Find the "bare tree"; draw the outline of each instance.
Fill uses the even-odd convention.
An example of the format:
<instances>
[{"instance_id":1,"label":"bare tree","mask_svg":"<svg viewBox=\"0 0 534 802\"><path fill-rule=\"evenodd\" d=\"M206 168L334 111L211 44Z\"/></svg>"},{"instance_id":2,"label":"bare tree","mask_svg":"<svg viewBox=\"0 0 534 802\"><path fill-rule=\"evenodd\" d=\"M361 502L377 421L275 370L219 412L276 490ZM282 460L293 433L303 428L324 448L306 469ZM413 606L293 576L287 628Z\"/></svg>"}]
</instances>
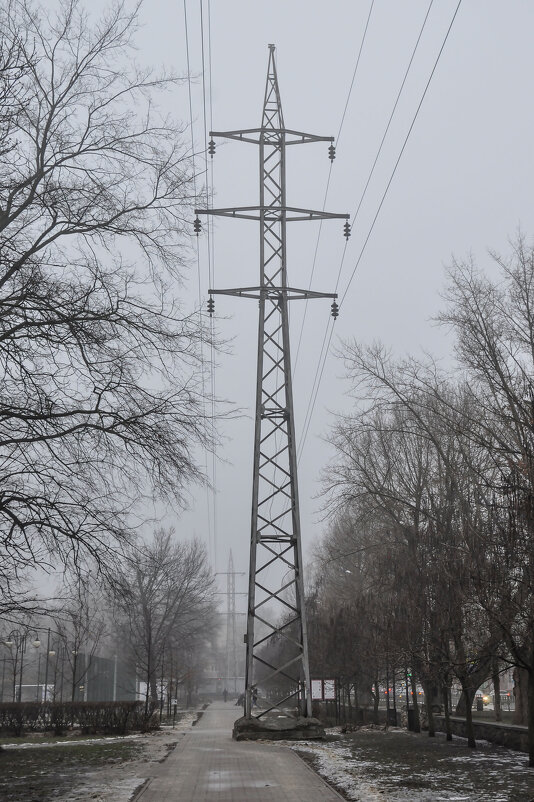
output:
<instances>
[{"instance_id":1,"label":"bare tree","mask_svg":"<svg viewBox=\"0 0 534 802\"><path fill-rule=\"evenodd\" d=\"M471 747L475 745L471 717L471 704L478 686L487 679L496 656L501 654L502 636L477 595L476 571L484 557L480 545L488 535L487 482L495 478L494 462L488 450L476 446L460 424L468 410L474 415L471 396L435 374L435 369L409 361L395 365L379 347L366 350L350 345L345 351L356 386L367 402L362 411L342 420L337 427L335 439L339 455L327 476L335 500L368 505L388 525L387 537L383 530L381 537L395 561L385 559L384 548L374 551L374 576L382 579L383 591L390 595L394 619L390 630L401 635L408 648L407 663L414 669L425 689L429 730L433 734L433 705L443 703L448 721L448 686L453 675L460 681L463 692L461 710L466 716Z\"/></svg>"},{"instance_id":2,"label":"bare tree","mask_svg":"<svg viewBox=\"0 0 534 802\"><path fill-rule=\"evenodd\" d=\"M177 126L157 112L158 95L176 84L173 76L157 75L136 66L133 51L137 17L119 0L94 22L78 0L40 4L25 0L8 0L0 10L0 133L0 373L0 552L3 577L16 584L28 566L64 562L75 566L87 552L105 569L111 560L103 555L119 541L128 541L136 500L154 492L180 499L187 483L200 477L193 450L211 436L202 408L201 326L197 315L185 314L175 298L184 262L184 238L193 200L191 163Z\"/></svg>"},{"instance_id":3,"label":"bare tree","mask_svg":"<svg viewBox=\"0 0 534 802\"><path fill-rule=\"evenodd\" d=\"M387 651L387 632L391 612L384 597L385 578L376 576L374 569L377 562L373 557L373 550L388 546L380 541L378 530L383 522L375 521L365 510L363 505L347 506L335 516L325 537L314 555L315 591L307 605L311 670L318 676L340 677L350 709L354 706L357 710L372 700L375 704L375 719L378 714L379 686L386 683L384 656ZM396 650L390 643L392 655Z\"/></svg>"},{"instance_id":4,"label":"bare tree","mask_svg":"<svg viewBox=\"0 0 534 802\"><path fill-rule=\"evenodd\" d=\"M89 572L85 572L82 577L75 571L65 582L60 592L64 597L64 601L60 609L56 610L52 616L54 628L54 638L57 643L56 663L61 663L61 684L64 685L65 675L68 671L71 702L75 700L76 696L86 697L87 682L94 656L98 651L106 632L107 625L103 592Z\"/></svg>"},{"instance_id":5,"label":"bare tree","mask_svg":"<svg viewBox=\"0 0 534 802\"><path fill-rule=\"evenodd\" d=\"M207 563L205 548L197 541L176 542L173 531L161 529L155 532L153 542L139 551L131 552L123 574L114 586L117 624L125 649L129 650L139 676L146 684L146 708L158 701L158 678L166 671L165 656L175 655L174 668L176 674L180 664L190 667L193 663L192 653L211 636L214 617L214 582Z\"/></svg>"},{"instance_id":6,"label":"bare tree","mask_svg":"<svg viewBox=\"0 0 534 802\"><path fill-rule=\"evenodd\" d=\"M512 660L528 677L529 765L534 765L534 455L534 251L520 234L513 245L513 252L508 260L492 253L494 265L498 271L495 279L488 278L471 262L456 262L450 270L446 299L448 305L441 317L443 323L452 327L456 336L456 350L461 369L468 374L470 389L477 402L477 413L465 417L464 425L474 443L491 453L499 478L492 486L491 536L486 545L486 559L480 568L481 601L504 637Z\"/></svg>"}]
</instances>

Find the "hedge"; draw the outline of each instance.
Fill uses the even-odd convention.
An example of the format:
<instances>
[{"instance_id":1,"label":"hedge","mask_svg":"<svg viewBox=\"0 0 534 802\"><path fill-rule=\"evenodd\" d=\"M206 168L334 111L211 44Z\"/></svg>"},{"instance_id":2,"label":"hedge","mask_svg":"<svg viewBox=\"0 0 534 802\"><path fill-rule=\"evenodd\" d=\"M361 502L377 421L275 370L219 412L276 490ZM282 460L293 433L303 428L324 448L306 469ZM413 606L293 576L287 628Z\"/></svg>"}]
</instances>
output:
<instances>
[{"instance_id":1,"label":"hedge","mask_svg":"<svg viewBox=\"0 0 534 802\"><path fill-rule=\"evenodd\" d=\"M84 734L124 734L131 731L146 731L157 728L159 724L154 705L150 707L149 711L145 713L145 703L140 701L119 701L117 702L49 702L45 703L31 702L18 702L0 703L0 734L7 734L19 737L31 731L52 731L56 735L62 735L70 728L77 728Z\"/></svg>"}]
</instances>

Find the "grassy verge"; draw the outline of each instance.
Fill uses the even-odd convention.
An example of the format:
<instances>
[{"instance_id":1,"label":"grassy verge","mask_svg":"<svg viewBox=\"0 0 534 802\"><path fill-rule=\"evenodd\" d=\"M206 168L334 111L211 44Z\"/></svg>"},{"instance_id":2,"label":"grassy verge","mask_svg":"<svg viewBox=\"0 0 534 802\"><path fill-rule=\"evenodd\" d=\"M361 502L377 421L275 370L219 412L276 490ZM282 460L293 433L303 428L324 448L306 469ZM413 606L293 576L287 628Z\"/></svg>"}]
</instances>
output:
<instances>
[{"instance_id":1,"label":"grassy verge","mask_svg":"<svg viewBox=\"0 0 534 802\"><path fill-rule=\"evenodd\" d=\"M524 754L481 741L476 749L468 749L465 739L455 738L449 743L441 733L434 738L393 729L388 731L363 729L338 739L321 742L295 743L292 747L348 800L374 800L383 799L389 802L429 802L461 800L467 802L532 802L534 798L534 770L528 768L528 757Z\"/></svg>"},{"instance_id":2,"label":"grassy verge","mask_svg":"<svg viewBox=\"0 0 534 802\"><path fill-rule=\"evenodd\" d=\"M30 745L23 749L4 749L0 751L0 799L5 802L46 802L73 788L77 774L88 769L101 767L107 763L119 763L135 758L142 748L133 741L101 740L85 744L81 738L79 743L62 744L59 739L55 739L56 745L53 749Z\"/></svg>"}]
</instances>

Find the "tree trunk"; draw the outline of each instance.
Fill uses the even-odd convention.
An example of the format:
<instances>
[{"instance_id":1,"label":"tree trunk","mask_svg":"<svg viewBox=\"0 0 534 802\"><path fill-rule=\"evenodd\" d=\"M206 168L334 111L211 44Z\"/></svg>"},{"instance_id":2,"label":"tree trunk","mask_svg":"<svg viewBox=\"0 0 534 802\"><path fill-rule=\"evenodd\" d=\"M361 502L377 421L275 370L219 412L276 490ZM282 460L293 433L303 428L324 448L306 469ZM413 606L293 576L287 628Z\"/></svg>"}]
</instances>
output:
<instances>
[{"instance_id":1,"label":"tree trunk","mask_svg":"<svg viewBox=\"0 0 534 802\"><path fill-rule=\"evenodd\" d=\"M356 712L357 722L355 723L359 723L359 718L358 720L360 708L359 697L358 689L358 685L355 681L353 688L354 686L354 707Z\"/></svg>"},{"instance_id":2,"label":"tree trunk","mask_svg":"<svg viewBox=\"0 0 534 802\"><path fill-rule=\"evenodd\" d=\"M152 645L151 639L149 636L147 647L146 681L145 706L145 717L148 717L149 704L150 684L151 669Z\"/></svg>"},{"instance_id":3,"label":"tree trunk","mask_svg":"<svg viewBox=\"0 0 534 802\"><path fill-rule=\"evenodd\" d=\"M429 737L435 737L435 723L433 709L434 700L433 685L429 682L422 682L425 698L425 704L428 726L428 733Z\"/></svg>"},{"instance_id":4,"label":"tree trunk","mask_svg":"<svg viewBox=\"0 0 534 802\"><path fill-rule=\"evenodd\" d=\"M492 678L494 694L494 712L496 721L502 721L501 698L500 677L498 661L495 661L493 668L493 673Z\"/></svg>"},{"instance_id":5,"label":"tree trunk","mask_svg":"<svg viewBox=\"0 0 534 802\"><path fill-rule=\"evenodd\" d=\"M516 667L513 672L514 680L514 689L513 689L515 704L515 708L513 718L513 724L524 725L528 725L528 677L527 673L524 669Z\"/></svg>"},{"instance_id":6,"label":"tree trunk","mask_svg":"<svg viewBox=\"0 0 534 802\"><path fill-rule=\"evenodd\" d=\"M152 702L157 705L159 700L158 689L158 685L157 678L155 670L154 670L151 677L150 682L150 697Z\"/></svg>"},{"instance_id":7,"label":"tree trunk","mask_svg":"<svg viewBox=\"0 0 534 802\"><path fill-rule=\"evenodd\" d=\"M529 766L534 768L534 670L531 669L528 673L528 731L529 753Z\"/></svg>"},{"instance_id":8,"label":"tree trunk","mask_svg":"<svg viewBox=\"0 0 534 802\"><path fill-rule=\"evenodd\" d=\"M78 651L76 649L76 653L74 655L72 673L71 703L73 703L75 699L76 684L77 662Z\"/></svg>"},{"instance_id":9,"label":"tree trunk","mask_svg":"<svg viewBox=\"0 0 534 802\"><path fill-rule=\"evenodd\" d=\"M444 709L445 718L446 734L446 741L452 741L452 734L450 721L449 698L449 691L448 687L445 683L442 690Z\"/></svg>"},{"instance_id":10,"label":"tree trunk","mask_svg":"<svg viewBox=\"0 0 534 802\"><path fill-rule=\"evenodd\" d=\"M465 687L462 683L462 696L470 700L465 709L465 715L467 739L469 748L476 748L476 742L474 734L472 715L472 700L474 699L475 691L474 689Z\"/></svg>"},{"instance_id":11,"label":"tree trunk","mask_svg":"<svg viewBox=\"0 0 534 802\"><path fill-rule=\"evenodd\" d=\"M419 706L417 692L417 686L416 679L412 671L411 681L412 697L414 714L413 729L414 732L419 733L421 732L420 719Z\"/></svg>"},{"instance_id":12,"label":"tree trunk","mask_svg":"<svg viewBox=\"0 0 534 802\"><path fill-rule=\"evenodd\" d=\"M374 686L375 690L374 695L373 716L373 720L375 724L379 724L379 712L378 714L380 697L379 692L379 688L378 677L375 678Z\"/></svg>"},{"instance_id":13,"label":"tree trunk","mask_svg":"<svg viewBox=\"0 0 534 802\"><path fill-rule=\"evenodd\" d=\"M476 692L477 689L470 687L466 689L462 684L462 690L456 709L456 714L460 716L467 716L467 709L471 709Z\"/></svg>"}]
</instances>

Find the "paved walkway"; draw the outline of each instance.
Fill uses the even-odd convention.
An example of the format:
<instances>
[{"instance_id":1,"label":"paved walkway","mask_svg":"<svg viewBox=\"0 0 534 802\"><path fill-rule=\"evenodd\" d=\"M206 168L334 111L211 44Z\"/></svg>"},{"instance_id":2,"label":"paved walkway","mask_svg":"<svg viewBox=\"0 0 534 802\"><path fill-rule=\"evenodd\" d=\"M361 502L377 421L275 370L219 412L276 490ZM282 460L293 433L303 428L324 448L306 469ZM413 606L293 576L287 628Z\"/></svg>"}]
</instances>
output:
<instances>
[{"instance_id":1,"label":"paved walkway","mask_svg":"<svg viewBox=\"0 0 534 802\"><path fill-rule=\"evenodd\" d=\"M207 709L197 725L184 735L176 748L155 771L154 775L135 798L135 802L338 802L342 798L332 789L289 748L256 742L235 742L231 735L233 723L241 711L231 702L215 702Z\"/></svg>"}]
</instances>

